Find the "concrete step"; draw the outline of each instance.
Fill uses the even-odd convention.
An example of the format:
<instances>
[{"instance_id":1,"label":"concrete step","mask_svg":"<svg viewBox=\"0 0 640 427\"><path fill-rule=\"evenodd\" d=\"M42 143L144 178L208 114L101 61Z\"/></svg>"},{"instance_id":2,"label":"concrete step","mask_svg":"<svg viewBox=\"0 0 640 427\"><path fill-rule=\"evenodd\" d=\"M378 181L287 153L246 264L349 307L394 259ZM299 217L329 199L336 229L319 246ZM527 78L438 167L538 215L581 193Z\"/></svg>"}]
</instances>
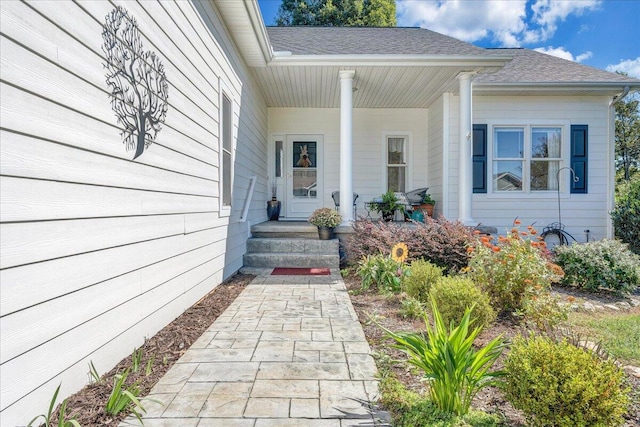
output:
<instances>
[{"instance_id":1,"label":"concrete step","mask_svg":"<svg viewBox=\"0 0 640 427\"><path fill-rule=\"evenodd\" d=\"M300 254L304 253L315 254L337 254L339 250L339 244L337 239L329 240L315 240L300 238L283 238L271 237L267 238L255 237L247 239L247 253L295 253Z\"/></svg>"},{"instance_id":2,"label":"concrete step","mask_svg":"<svg viewBox=\"0 0 640 427\"><path fill-rule=\"evenodd\" d=\"M244 267L268 268L283 267L301 267L314 268L323 267L337 269L339 268L339 256L337 252L334 255L324 254L274 253L248 253L244 255L243 260Z\"/></svg>"}]
</instances>

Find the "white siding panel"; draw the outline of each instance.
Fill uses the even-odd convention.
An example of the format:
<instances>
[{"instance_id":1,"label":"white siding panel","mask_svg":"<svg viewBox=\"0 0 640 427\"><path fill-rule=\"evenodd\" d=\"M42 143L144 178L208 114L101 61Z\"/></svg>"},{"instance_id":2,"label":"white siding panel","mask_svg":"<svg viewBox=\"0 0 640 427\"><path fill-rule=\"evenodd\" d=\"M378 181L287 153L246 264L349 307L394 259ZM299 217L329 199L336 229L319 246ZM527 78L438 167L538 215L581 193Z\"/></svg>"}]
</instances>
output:
<instances>
[{"instance_id":1,"label":"white siding panel","mask_svg":"<svg viewBox=\"0 0 640 427\"><path fill-rule=\"evenodd\" d=\"M489 144L492 139L491 125L498 125L502 123L528 125L565 125L564 141L567 157L569 152L570 124L585 124L589 126L589 151L588 194L569 194L567 185L561 189L561 218L567 229L578 241L586 241L585 229L590 229L590 239L599 239L607 237L607 225L610 220L607 210L609 165L607 160L608 156L608 99L604 97L484 97L474 97L474 123L489 123ZM474 194L473 199L473 219L484 224L496 226L500 232L504 232L517 216L525 224L532 224L541 231L545 225L558 221L558 203L556 191L545 194L489 194ZM569 160L566 156L564 166L568 166ZM567 171L565 178L565 183L569 176Z\"/></svg>"},{"instance_id":2,"label":"white siding panel","mask_svg":"<svg viewBox=\"0 0 640 427\"><path fill-rule=\"evenodd\" d=\"M1 425L26 424L37 408L46 408L54 388L62 382L61 399L85 385L88 361L92 359L103 373L141 344L241 266L249 224L266 219L266 172L267 108L261 93L211 4L186 2L66 1L3 2L0 11L1 94L0 169L0 255L0 317ZM169 85L168 114L154 142L136 161L124 148L106 87L101 33L105 16L119 3L138 21L144 50L155 50L163 64ZM234 101L235 171L231 217L219 217L218 123L219 81L223 81ZM258 176L258 188L250 205L248 222L238 223L251 176Z\"/></svg>"}]
</instances>

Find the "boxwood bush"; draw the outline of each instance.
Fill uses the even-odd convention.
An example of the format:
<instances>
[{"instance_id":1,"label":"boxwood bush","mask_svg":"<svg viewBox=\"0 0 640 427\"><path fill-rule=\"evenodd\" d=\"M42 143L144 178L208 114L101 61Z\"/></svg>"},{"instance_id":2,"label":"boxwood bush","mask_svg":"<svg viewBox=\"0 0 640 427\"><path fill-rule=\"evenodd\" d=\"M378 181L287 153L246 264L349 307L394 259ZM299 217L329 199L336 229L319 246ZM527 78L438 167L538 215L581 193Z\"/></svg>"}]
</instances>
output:
<instances>
[{"instance_id":1,"label":"boxwood bush","mask_svg":"<svg viewBox=\"0 0 640 427\"><path fill-rule=\"evenodd\" d=\"M576 347L566 341L556 342L547 337L536 337L524 338L520 337L515 339L505 363L505 381L502 385L507 399L518 409L522 410L531 425L567 427L582 426L612 426L621 425L629 403L629 386L625 383L623 371L612 361L602 359L590 351Z\"/></svg>"},{"instance_id":2,"label":"boxwood bush","mask_svg":"<svg viewBox=\"0 0 640 427\"><path fill-rule=\"evenodd\" d=\"M562 281L563 284L582 288L588 291L596 291L602 289L609 290L619 295L626 295L634 291L636 287L640 286L640 256L633 253L629 250L626 244L616 240L605 239L598 241L594 241L583 244L575 244L568 246L558 246L554 248L557 263L563 268L565 275Z\"/></svg>"},{"instance_id":3,"label":"boxwood bush","mask_svg":"<svg viewBox=\"0 0 640 427\"><path fill-rule=\"evenodd\" d=\"M491 305L489 296L485 293L471 280L467 278L456 276L450 277L443 277L439 280L431 287L430 294L436 302L444 321L448 325L452 320L455 324L459 324L467 308L471 308L475 303L476 305L472 312L471 318L475 319L473 327L485 327L491 324L496 318L496 314Z\"/></svg>"},{"instance_id":4,"label":"boxwood bush","mask_svg":"<svg viewBox=\"0 0 640 427\"><path fill-rule=\"evenodd\" d=\"M443 275L443 269L425 260L415 260L411 262L407 275L403 278L402 285L402 290L407 293L408 296L424 303L428 303L428 297L431 286L439 280Z\"/></svg>"}]
</instances>

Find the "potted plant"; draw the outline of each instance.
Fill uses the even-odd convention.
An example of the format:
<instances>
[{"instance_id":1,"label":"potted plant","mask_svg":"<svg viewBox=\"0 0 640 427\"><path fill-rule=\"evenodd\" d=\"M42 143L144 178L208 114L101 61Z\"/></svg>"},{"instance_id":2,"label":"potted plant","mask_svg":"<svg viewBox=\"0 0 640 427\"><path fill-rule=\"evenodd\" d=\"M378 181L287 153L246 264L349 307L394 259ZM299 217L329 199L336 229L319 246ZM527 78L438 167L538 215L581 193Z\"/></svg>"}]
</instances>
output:
<instances>
[{"instance_id":1,"label":"potted plant","mask_svg":"<svg viewBox=\"0 0 640 427\"><path fill-rule=\"evenodd\" d=\"M277 185L275 181L272 181L270 187L271 185L271 190L272 196L271 200L267 201L267 210L268 216L270 221L274 220L278 221L281 208L281 202L277 200Z\"/></svg>"},{"instance_id":2,"label":"potted plant","mask_svg":"<svg viewBox=\"0 0 640 427\"><path fill-rule=\"evenodd\" d=\"M420 209L426 213L429 217L433 217L433 213L436 202L428 193L425 193L425 195L419 208Z\"/></svg>"},{"instance_id":3,"label":"potted plant","mask_svg":"<svg viewBox=\"0 0 640 427\"><path fill-rule=\"evenodd\" d=\"M342 216L335 210L327 207L316 209L308 219L311 224L317 226L320 240L330 240L333 236L334 228L342 222Z\"/></svg>"},{"instance_id":4,"label":"potted plant","mask_svg":"<svg viewBox=\"0 0 640 427\"><path fill-rule=\"evenodd\" d=\"M395 193L389 190L380 198L372 203L371 202L371 207L374 212L379 212L382 214L382 218L386 221L392 221L394 217L396 211L401 211L404 215L405 209L404 204L398 203L399 201Z\"/></svg>"}]
</instances>

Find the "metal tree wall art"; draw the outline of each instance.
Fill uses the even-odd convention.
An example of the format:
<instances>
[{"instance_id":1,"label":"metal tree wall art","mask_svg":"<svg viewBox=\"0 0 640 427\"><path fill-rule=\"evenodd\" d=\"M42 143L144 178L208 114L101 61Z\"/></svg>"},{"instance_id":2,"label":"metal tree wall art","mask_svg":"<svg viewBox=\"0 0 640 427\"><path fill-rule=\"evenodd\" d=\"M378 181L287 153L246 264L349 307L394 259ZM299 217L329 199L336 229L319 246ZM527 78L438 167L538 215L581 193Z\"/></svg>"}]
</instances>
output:
<instances>
[{"instance_id":1,"label":"metal tree wall art","mask_svg":"<svg viewBox=\"0 0 640 427\"><path fill-rule=\"evenodd\" d=\"M106 70L106 82L111 92L111 105L116 115L118 123L124 127L121 133L127 152L135 149L134 159L141 155L145 149L149 147L156 137L166 117L168 106L168 85L163 65L155 52L144 51L136 20L128 14L127 10L118 6L106 16L102 34L103 40L102 49L107 60L103 65Z\"/></svg>"}]
</instances>

